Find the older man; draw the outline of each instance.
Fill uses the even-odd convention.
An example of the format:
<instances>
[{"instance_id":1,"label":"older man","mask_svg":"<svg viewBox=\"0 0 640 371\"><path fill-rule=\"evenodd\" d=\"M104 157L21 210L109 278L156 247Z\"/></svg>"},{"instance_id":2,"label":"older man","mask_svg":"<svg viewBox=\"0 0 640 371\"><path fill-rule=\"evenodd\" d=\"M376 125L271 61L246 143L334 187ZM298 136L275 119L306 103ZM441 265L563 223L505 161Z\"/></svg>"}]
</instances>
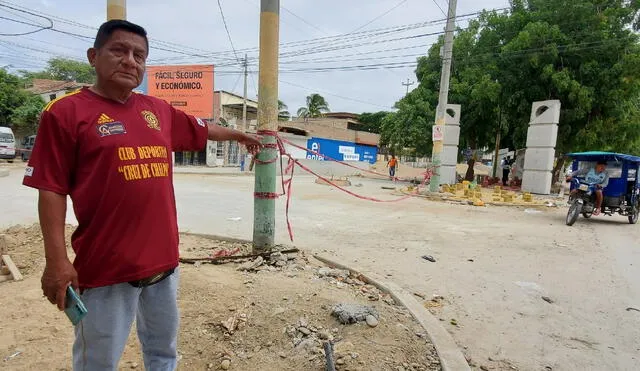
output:
<instances>
[{"instance_id":1,"label":"older man","mask_svg":"<svg viewBox=\"0 0 640 371\"><path fill-rule=\"evenodd\" d=\"M73 369L91 371L116 370L135 319L147 370L175 370L177 361L177 337L179 322L177 303L179 238L172 175L171 151L198 151L204 148L207 140L235 140L245 145L255 155L261 144L256 138L203 121L174 108L163 100L131 92L142 82L149 47L146 30L127 21L115 20L104 23L98 31L94 45L87 53L89 62L96 69L97 81L92 87L84 88L52 102L43 111L34 149L22 184L39 190L38 208L45 249L46 265L42 278L42 290L49 301L64 310L67 286L78 289L89 313L75 328L76 338L73 348ZM79 225L71 238L76 257L72 264L67 254L64 232L67 196L71 197Z\"/></svg>"}]
</instances>

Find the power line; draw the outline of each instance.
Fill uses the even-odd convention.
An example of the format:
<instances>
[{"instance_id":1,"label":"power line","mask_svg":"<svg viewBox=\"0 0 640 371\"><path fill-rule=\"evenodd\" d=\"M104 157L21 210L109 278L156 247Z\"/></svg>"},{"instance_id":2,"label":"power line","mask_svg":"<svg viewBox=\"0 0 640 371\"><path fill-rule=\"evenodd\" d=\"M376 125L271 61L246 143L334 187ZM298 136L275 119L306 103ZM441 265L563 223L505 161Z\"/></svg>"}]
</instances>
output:
<instances>
[{"instance_id":1,"label":"power line","mask_svg":"<svg viewBox=\"0 0 640 371\"><path fill-rule=\"evenodd\" d=\"M409 0L404 0L399 3L382 14L378 16L366 23L357 28L350 32L351 33L352 33L364 28L369 25L373 23L379 19L385 16L393 11L408 1Z\"/></svg>"},{"instance_id":2,"label":"power line","mask_svg":"<svg viewBox=\"0 0 640 371\"><path fill-rule=\"evenodd\" d=\"M217 0L217 2L222 19L227 35L233 51L235 57L238 62L239 63L240 63L240 59L239 59L232 40L223 11L220 0Z\"/></svg>"},{"instance_id":3,"label":"power line","mask_svg":"<svg viewBox=\"0 0 640 371\"><path fill-rule=\"evenodd\" d=\"M85 29L97 30L97 28L63 18L44 13L8 2L0 0L0 7L13 9L19 12L41 16L55 20L62 23ZM152 45L151 48L153 49L175 53L198 57L205 57L205 55L191 52L186 52L187 49L198 51L202 51L204 50L193 48L187 48L184 46L166 41L158 40L152 38L148 38L152 44L158 44L163 45L166 47ZM54 28L50 30L56 32L86 41L90 41L94 39L94 37L79 34ZM177 47L181 49L176 49Z\"/></svg>"},{"instance_id":4,"label":"power line","mask_svg":"<svg viewBox=\"0 0 640 371\"><path fill-rule=\"evenodd\" d=\"M280 48L283 49L298 47L305 47L306 50L312 45L316 44L334 45L339 42L354 41L361 39L368 39L374 36L379 36L387 34L398 33L439 24L446 22L446 18L435 20L389 27L366 31L354 32L337 35L298 41L289 42L280 44ZM483 12L473 12L456 16L456 19L460 19L478 16ZM234 52L232 50L212 52L205 56L220 56ZM258 47L235 50L238 52L251 53L258 53ZM178 59L183 57L176 57L174 58L163 58L163 60ZM504 10L508 8L500 8L494 11Z\"/></svg>"},{"instance_id":5,"label":"power line","mask_svg":"<svg viewBox=\"0 0 640 371\"><path fill-rule=\"evenodd\" d=\"M432 0L433 2L443 14L446 18L447 15L443 9L438 3L436 0Z\"/></svg>"},{"instance_id":6,"label":"power line","mask_svg":"<svg viewBox=\"0 0 640 371\"><path fill-rule=\"evenodd\" d=\"M393 109L393 107L385 106L378 104L365 101L353 98L343 96L339 95L326 91L318 89L314 89L307 86L304 86L282 80L279 80L279 82L292 86L297 87L306 91L312 90L328 95L343 99L373 106L375 106L387 109Z\"/></svg>"},{"instance_id":7,"label":"power line","mask_svg":"<svg viewBox=\"0 0 640 371\"><path fill-rule=\"evenodd\" d=\"M53 21L49 18L45 16L39 15L32 12L22 11L33 16L38 17L44 19L49 22L49 26L40 25L18 20L9 18L8 17L0 16L1 19L3 19L22 24L31 25L29 26L39 27L35 30L32 30L27 32L19 33L0 33L0 36L20 36L27 35L35 33L42 31L46 29L53 29ZM5 6L12 9L17 10L17 9L9 6Z\"/></svg>"},{"instance_id":8,"label":"power line","mask_svg":"<svg viewBox=\"0 0 640 371\"><path fill-rule=\"evenodd\" d=\"M282 9L300 20L309 26L321 32L326 34L327 32L314 25L295 13L283 6L281 6Z\"/></svg>"}]
</instances>

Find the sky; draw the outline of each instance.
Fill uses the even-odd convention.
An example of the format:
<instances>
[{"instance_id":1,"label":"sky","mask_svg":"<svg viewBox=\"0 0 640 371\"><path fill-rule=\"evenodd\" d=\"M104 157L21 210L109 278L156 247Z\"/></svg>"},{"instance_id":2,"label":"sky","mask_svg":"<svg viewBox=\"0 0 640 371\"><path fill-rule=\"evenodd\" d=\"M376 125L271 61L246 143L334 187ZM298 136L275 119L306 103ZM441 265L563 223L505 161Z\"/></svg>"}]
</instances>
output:
<instances>
[{"instance_id":1,"label":"sky","mask_svg":"<svg viewBox=\"0 0 640 371\"><path fill-rule=\"evenodd\" d=\"M448 6L446 0L281 0L280 25L280 51L279 96L293 114L304 105L306 96L315 92L325 97L331 111L360 113L388 110L407 92L403 83L415 82L415 63L418 56L425 55L445 26L443 21ZM248 97L253 100L257 97L260 0L219 0L221 11L217 0L127 0L127 19L146 28L151 39L151 48L147 65L186 64L215 64L215 90L224 90L243 95L242 67L239 62L247 53L249 62ZM83 1L75 0L0 0L0 35L0 61L0 66L13 73L21 69L43 70L48 59L58 56L86 61L86 49L90 47L97 28L106 18L106 0ZM483 10L508 7L508 0L458 0L457 11L458 16ZM27 23L49 26L49 18L53 23L53 29L22 36L5 36L39 29ZM468 18L457 19L457 25L464 28ZM221 13L229 30L228 36Z\"/></svg>"}]
</instances>

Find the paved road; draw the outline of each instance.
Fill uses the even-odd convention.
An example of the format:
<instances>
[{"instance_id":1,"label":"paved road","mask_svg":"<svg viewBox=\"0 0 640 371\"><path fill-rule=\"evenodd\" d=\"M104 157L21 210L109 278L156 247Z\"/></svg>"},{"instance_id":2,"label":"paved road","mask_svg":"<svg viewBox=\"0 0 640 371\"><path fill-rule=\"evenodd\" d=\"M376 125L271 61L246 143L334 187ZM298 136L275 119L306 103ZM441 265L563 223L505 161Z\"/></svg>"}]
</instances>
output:
<instances>
[{"instance_id":1,"label":"paved road","mask_svg":"<svg viewBox=\"0 0 640 371\"><path fill-rule=\"evenodd\" d=\"M544 370L546 366L556 370L640 370L640 312L625 309L629 307L640 308L640 226L630 226L620 217L580 220L572 229L564 225L564 209L535 214L511 208L476 208L412 199L397 203L375 203L357 200L327 186L315 184L310 177L298 177L295 181L290 215L294 229L296 245L335 256L389 277L407 289L430 296L437 294L445 297L445 304L436 314L473 363L496 369ZM252 228L252 177L190 175L176 175L175 180L181 230L250 239ZM0 178L0 196L5 206L0 217L0 226L35 222L35 192L20 186L20 171L13 171L9 177ZM363 187L350 187L353 191L389 199L394 197L380 189L381 182L353 179L354 184L361 183ZM288 243L284 216L284 199L278 202L277 243ZM426 254L434 256L438 262L432 264L419 257ZM553 304L542 300L542 295L553 299ZM456 319L458 326L450 325L450 319Z\"/></svg>"}]
</instances>

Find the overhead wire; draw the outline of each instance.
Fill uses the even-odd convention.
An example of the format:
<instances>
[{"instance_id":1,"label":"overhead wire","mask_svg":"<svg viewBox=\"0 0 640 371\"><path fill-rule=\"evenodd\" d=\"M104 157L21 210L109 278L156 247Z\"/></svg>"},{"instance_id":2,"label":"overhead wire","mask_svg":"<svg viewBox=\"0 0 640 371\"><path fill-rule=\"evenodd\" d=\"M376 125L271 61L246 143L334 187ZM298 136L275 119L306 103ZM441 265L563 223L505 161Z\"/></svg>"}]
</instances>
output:
<instances>
[{"instance_id":1,"label":"overhead wire","mask_svg":"<svg viewBox=\"0 0 640 371\"><path fill-rule=\"evenodd\" d=\"M37 29L25 32L19 33L0 33L0 36L22 36L32 34L43 31L47 29L53 29L53 22L50 18L30 12L26 12L27 14L44 19L49 22L49 25L40 25L29 22L22 21L14 19L8 17L0 16L0 19L3 19L17 23L22 24L31 25L29 26L37 27Z\"/></svg>"},{"instance_id":2,"label":"overhead wire","mask_svg":"<svg viewBox=\"0 0 640 371\"><path fill-rule=\"evenodd\" d=\"M4 0L0 0L0 7L11 9L28 14L32 14L36 16L43 16L58 21L58 22L85 29L96 30L98 28L56 16L44 13L37 10L27 8ZM178 46L178 44L160 40L156 40L153 38L148 38L151 44L151 48L157 50L198 57L205 57L205 54L198 54L192 50L198 50L195 48L189 48L193 51L186 51L188 49L184 46L174 47L170 45L174 45ZM94 39L94 37L63 30L53 27L51 31L67 35L85 41L90 41ZM165 46L152 45L154 44L159 44Z\"/></svg>"},{"instance_id":3,"label":"overhead wire","mask_svg":"<svg viewBox=\"0 0 640 371\"><path fill-rule=\"evenodd\" d=\"M443 14L446 18L448 15L439 4L437 1L438 0L432 0L433 2ZM448 2L450 0L447 0L447 4Z\"/></svg>"},{"instance_id":4,"label":"overhead wire","mask_svg":"<svg viewBox=\"0 0 640 371\"><path fill-rule=\"evenodd\" d=\"M394 108L377 104L357 99L343 96L319 89L311 89L320 93L351 101L369 105L383 108L387 109ZM312 88L307 86L303 86L298 84L283 80L280 79L279 82L285 84L303 89L307 91Z\"/></svg>"},{"instance_id":5,"label":"overhead wire","mask_svg":"<svg viewBox=\"0 0 640 371\"><path fill-rule=\"evenodd\" d=\"M371 36L378 36L387 34L398 33L445 23L448 19L444 18L429 21L414 23L370 30L366 31L354 32L336 35L290 42L280 43L280 49L284 49L296 47L304 47L306 49L317 44L335 44L339 42L351 41L368 38ZM483 12L474 12L470 13L457 15L455 19L463 19L479 16ZM235 50L239 53L258 53L258 47L251 48L239 49ZM232 50L211 52L208 56L219 56L233 53ZM183 58L181 57L172 57L164 60ZM504 10L508 8L499 8L494 11Z\"/></svg>"},{"instance_id":6,"label":"overhead wire","mask_svg":"<svg viewBox=\"0 0 640 371\"><path fill-rule=\"evenodd\" d=\"M387 15L407 2L409 0L404 0L397 4L393 7L389 9L385 12L374 18L366 23L351 31L351 33L358 31L364 28Z\"/></svg>"},{"instance_id":7,"label":"overhead wire","mask_svg":"<svg viewBox=\"0 0 640 371\"><path fill-rule=\"evenodd\" d=\"M219 9L226 33L228 37L231 46L235 57L239 64L241 62L239 58L234 45L225 17L223 9L221 4L221 0L217 0L218 7Z\"/></svg>"}]
</instances>

